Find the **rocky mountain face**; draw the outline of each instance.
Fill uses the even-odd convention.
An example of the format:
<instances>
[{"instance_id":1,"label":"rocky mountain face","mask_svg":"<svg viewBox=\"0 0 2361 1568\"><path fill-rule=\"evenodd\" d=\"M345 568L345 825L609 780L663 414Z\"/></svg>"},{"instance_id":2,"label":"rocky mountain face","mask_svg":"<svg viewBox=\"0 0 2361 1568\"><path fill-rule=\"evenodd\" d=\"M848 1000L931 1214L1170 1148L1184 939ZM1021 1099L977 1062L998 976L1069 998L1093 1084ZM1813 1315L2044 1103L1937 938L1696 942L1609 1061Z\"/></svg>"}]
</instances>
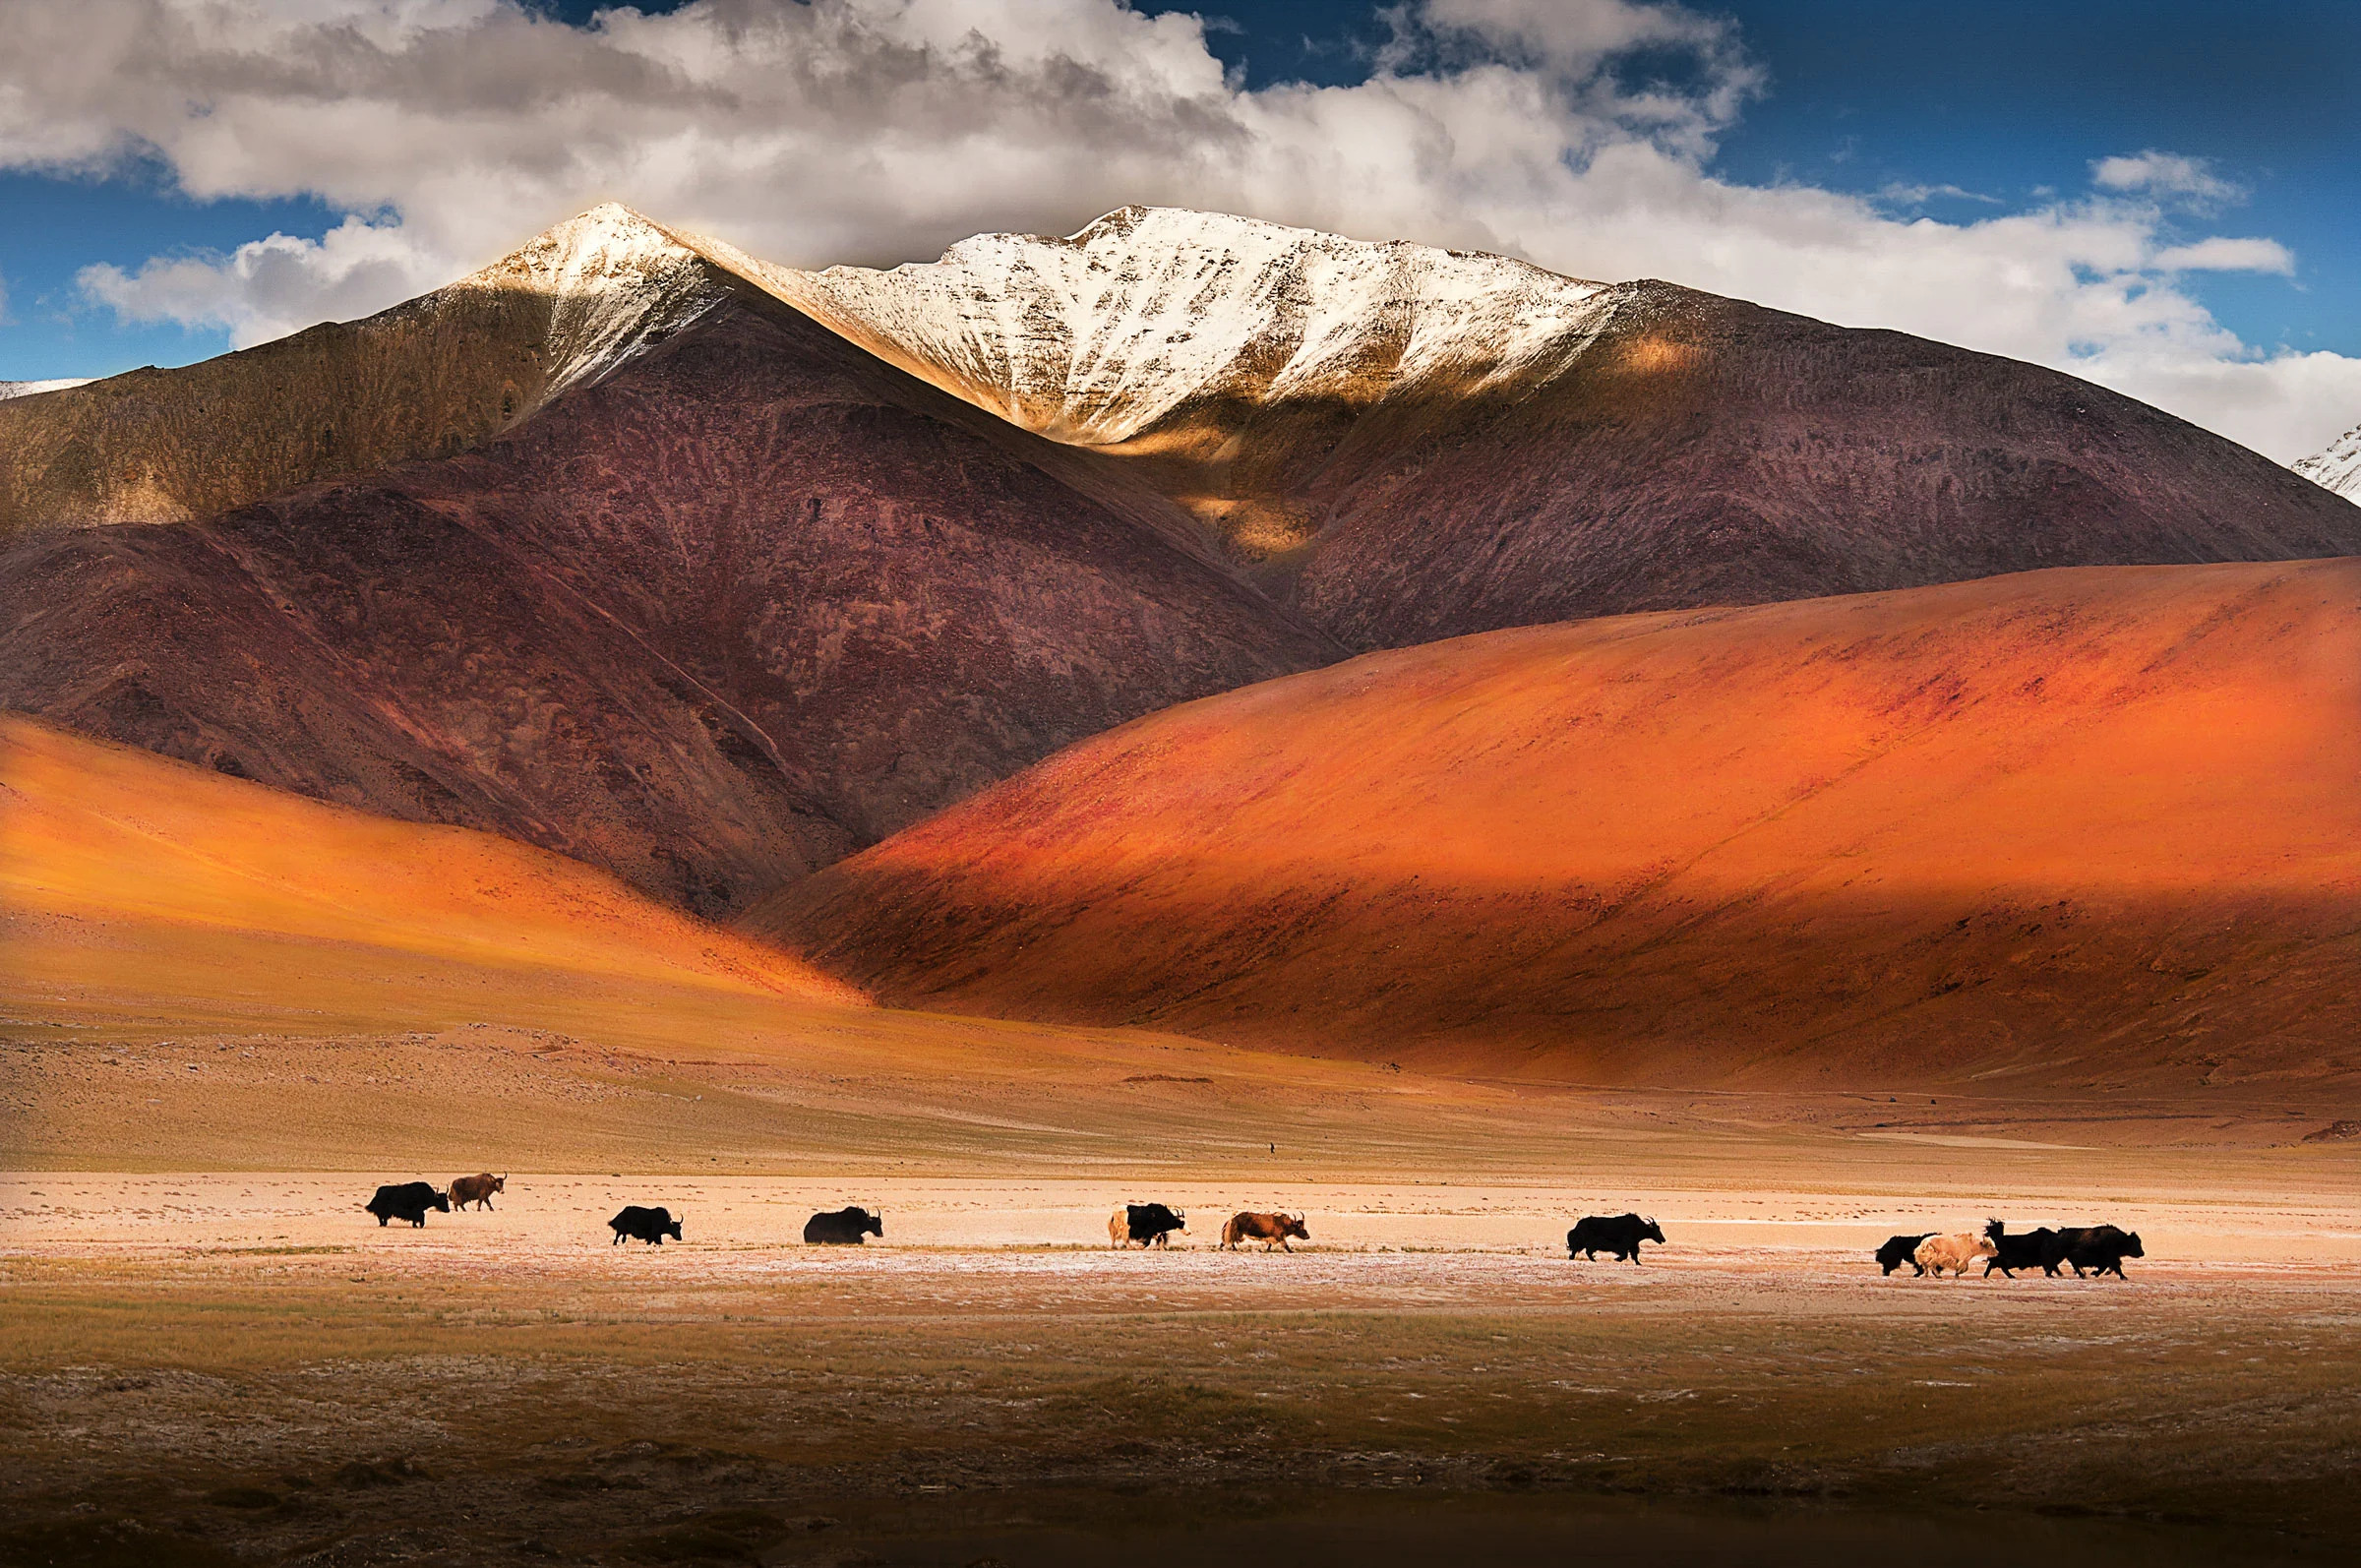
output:
<instances>
[{"instance_id":1,"label":"rocky mountain face","mask_svg":"<svg viewBox=\"0 0 2361 1568\"><path fill-rule=\"evenodd\" d=\"M2332 492L2356 501L2361 501L2361 427L2356 427L2322 452L2291 464L2294 470Z\"/></svg>"},{"instance_id":2,"label":"rocky mountain face","mask_svg":"<svg viewBox=\"0 0 2361 1568\"><path fill-rule=\"evenodd\" d=\"M929 388L686 250L648 271L600 274L657 280L649 308L601 317L533 302L540 339L509 338L520 396L573 383L477 451L303 487L192 522L42 532L0 559L0 707L390 816L487 828L574 856L702 913L726 912L1070 743L1150 711L1336 658L1336 645L1211 560L1169 503L1076 475L1073 454ZM491 386L448 310L414 330L451 349L468 387ZM534 298L521 290L484 302L491 321Z\"/></svg>"},{"instance_id":3,"label":"rocky mountain face","mask_svg":"<svg viewBox=\"0 0 2361 1568\"><path fill-rule=\"evenodd\" d=\"M2361 509L2220 439L2070 378L1892 333L1849 331L1659 283L1587 283L1500 258L1352 240L1219 215L1126 208L1066 239L982 235L928 266L800 272L608 207L562 225L486 271L394 310L206 363L0 399L0 706L390 815L493 828L586 860L700 911L732 911L1070 744L1156 709L1372 648L1638 609L1805 598L2064 565L2274 560L2361 550Z\"/></svg>"},{"instance_id":4,"label":"rocky mountain face","mask_svg":"<svg viewBox=\"0 0 2361 1568\"><path fill-rule=\"evenodd\" d=\"M0 543L51 528L186 520L238 507L297 485L469 449L571 387L594 379L643 344L658 341L722 297L715 270L666 232L619 207L606 207L556 227L485 271L362 322L321 325L283 339L176 370L146 369L92 383L0 383ZM6 395L10 386L40 395Z\"/></svg>"},{"instance_id":5,"label":"rocky mountain face","mask_svg":"<svg viewBox=\"0 0 2361 1568\"><path fill-rule=\"evenodd\" d=\"M2343 1100L2360 1091L2361 904L2361 561L2041 572L1882 594L1592 620L1390 650L1191 704L1085 742L776 895L747 922L896 1005L1066 1023L1144 1026L1236 1044L1586 1084L1947 1085L2188 1090L2244 1084Z\"/></svg>"},{"instance_id":6,"label":"rocky mountain face","mask_svg":"<svg viewBox=\"0 0 2361 1568\"><path fill-rule=\"evenodd\" d=\"M1653 281L1608 285L1577 281L1499 258L1364 242L1215 214L1126 208L1064 239L997 234L964 241L934 265L799 274L771 285L844 333L968 400L1146 479L1196 514L1266 586L1354 647L1395 646L1495 628L1636 610L1885 589L2053 566L2294 559L2361 550L2361 514L2247 450L2094 386L2034 367L1885 332L1857 332Z\"/></svg>"},{"instance_id":7,"label":"rocky mountain face","mask_svg":"<svg viewBox=\"0 0 2361 1568\"><path fill-rule=\"evenodd\" d=\"M2051 566L2305 558L2361 549L2361 509L2335 504L2245 450L2086 382L1893 333L1849 331L1661 283L1589 283L1499 257L1362 241L1220 214L1125 208L1067 237L978 235L929 265L799 272L608 206L558 227L483 272L362 323L323 328L180 371L148 371L0 404L0 540L47 527L201 516L310 481L465 450L696 318L728 278L762 289L915 376L1080 454L1069 479L1171 499L1251 578L1352 646L1371 647L1587 615L1880 589Z\"/></svg>"}]
</instances>

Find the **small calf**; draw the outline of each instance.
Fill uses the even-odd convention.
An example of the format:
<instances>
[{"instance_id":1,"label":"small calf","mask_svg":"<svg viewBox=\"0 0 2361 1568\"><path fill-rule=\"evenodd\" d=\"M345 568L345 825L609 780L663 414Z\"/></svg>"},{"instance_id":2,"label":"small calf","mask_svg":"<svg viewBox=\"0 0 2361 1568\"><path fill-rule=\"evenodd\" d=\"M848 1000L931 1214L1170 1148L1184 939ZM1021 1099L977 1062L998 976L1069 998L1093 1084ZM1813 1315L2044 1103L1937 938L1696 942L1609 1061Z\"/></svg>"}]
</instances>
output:
<instances>
[{"instance_id":1,"label":"small calf","mask_svg":"<svg viewBox=\"0 0 2361 1568\"><path fill-rule=\"evenodd\" d=\"M495 1176L487 1172L454 1178L449 1189L449 1196L455 1207L464 1208L471 1204L486 1210L493 1208L489 1200L492 1194L505 1192L506 1176Z\"/></svg>"},{"instance_id":2,"label":"small calf","mask_svg":"<svg viewBox=\"0 0 2361 1568\"><path fill-rule=\"evenodd\" d=\"M1939 1278L1948 1267L1956 1279L1964 1276L1967 1268L1977 1259L1996 1255L1997 1247L1986 1236L1963 1233L1951 1235L1932 1235L1919 1243L1913 1254L1916 1263Z\"/></svg>"}]
</instances>

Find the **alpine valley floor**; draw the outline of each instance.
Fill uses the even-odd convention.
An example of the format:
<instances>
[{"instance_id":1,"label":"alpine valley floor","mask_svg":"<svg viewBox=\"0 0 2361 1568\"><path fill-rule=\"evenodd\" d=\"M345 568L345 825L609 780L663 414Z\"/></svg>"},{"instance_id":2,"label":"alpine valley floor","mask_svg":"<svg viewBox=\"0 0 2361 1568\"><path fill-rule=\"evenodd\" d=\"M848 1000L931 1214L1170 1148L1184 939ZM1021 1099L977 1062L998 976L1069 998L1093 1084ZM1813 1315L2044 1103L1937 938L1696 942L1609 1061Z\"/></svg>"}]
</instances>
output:
<instances>
[{"instance_id":1,"label":"alpine valley floor","mask_svg":"<svg viewBox=\"0 0 2361 1568\"><path fill-rule=\"evenodd\" d=\"M1889 1548L1964 1563L1998 1540L2114 1563L2331 1559L2361 1527L2361 1161L2261 1105L2196 1126L2163 1108L2014 1116L2004 1105L1505 1088L1134 1036L873 1013L862 1051L912 1053L886 1072L798 1020L708 1044L488 1027L325 1035L182 1031L60 1017L11 1028L12 1174L0 1181L0 1419L15 1436L0 1487L0 1561L11 1563L1195 1563L1535 1561L1777 1561ZM1867 1252L1892 1232L1971 1227L1995 1213L2022 1225L2112 1218L2148 1240L2127 1281L1881 1278ZM355 1208L377 1180L451 1175L518 1160L497 1208L381 1230ZM1639 1266L1569 1262L1558 1239L1572 1216L1632 1205L1659 1218L1670 1241ZM1110 1251L1109 1209L1150 1195L1186 1208L1192 1231L1170 1252ZM1302 1211L1313 1239L1294 1253L1221 1252L1209 1243L1234 1207ZM886 1235L859 1251L802 1245L803 1217L851 1199L882 1212ZM679 1244L610 1246L603 1221L625 1201L664 1202L686 1221Z\"/></svg>"},{"instance_id":2,"label":"alpine valley floor","mask_svg":"<svg viewBox=\"0 0 2361 1568\"><path fill-rule=\"evenodd\" d=\"M21 729L6 756L10 834L0 845L0 1564L72 1565L646 1563L1549 1562L1792 1561L1901 1549L1939 1563L2026 1549L2143 1564L2333 1557L2361 1527L2361 1140L2328 1140L2318 1085L2265 1078L2158 1098L1989 1080L1953 1093L1866 1083L1839 1092L1494 1082L1250 1050L1135 1029L1069 1028L886 1009L568 862L460 830L386 822L156 758ZM2147 1240L2127 1282L1882 1279L1867 1254L1893 1232L1973 1227L1997 1214L2020 1226L2113 1219ZM377 1181L509 1171L498 1208L381 1230L356 1208ZM1651 1212L1670 1238L1641 1266L1568 1261L1558 1240L1575 1215ZM1234 1208L1301 1210L1313 1239L1295 1254L1216 1253L1208 1242ZM1150 1196L1186 1207L1193 1232L1170 1252L1109 1251L1108 1211ZM882 1211L887 1235L858 1251L801 1245L802 1218L852 1199ZM681 1244L612 1247L602 1222L624 1201L664 1203L685 1219Z\"/></svg>"}]
</instances>

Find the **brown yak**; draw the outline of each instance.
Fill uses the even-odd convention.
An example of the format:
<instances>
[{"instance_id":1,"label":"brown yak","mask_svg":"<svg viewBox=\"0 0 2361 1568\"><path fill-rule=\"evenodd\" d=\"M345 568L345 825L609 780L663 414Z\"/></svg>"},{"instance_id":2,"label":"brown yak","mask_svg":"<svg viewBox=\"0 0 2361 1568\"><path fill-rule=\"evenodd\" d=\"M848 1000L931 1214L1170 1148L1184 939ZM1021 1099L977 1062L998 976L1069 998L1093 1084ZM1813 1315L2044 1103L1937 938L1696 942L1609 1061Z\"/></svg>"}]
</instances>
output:
<instances>
[{"instance_id":1,"label":"brown yak","mask_svg":"<svg viewBox=\"0 0 2361 1568\"><path fill-rule=\"evenodd\" d=\"M454 1178L450 1185L449 1196L454 1208L465 1208L472 1203L486 1210L492 1209L489 1199L495 1193L505 1192L506 1175L495 1176L487 1172Z\"/></svg>"},{"instance_id":2,"label":"brown yak","mask_svg":"<svg viewBox=\"0 0 2361 1568\"><path fill-rule=\"evenodd\" d=\"M1242 1211L1234 1216L1224 1227L1222 1246L1233 1250L1241 1240L1258 1239L1264 1242L1266 1252L1276 1245L1292 1253L1288 1237L1309 1239L1302 1217L1277 1213L1262 1213Z\"/></svg>"}]
</instances>

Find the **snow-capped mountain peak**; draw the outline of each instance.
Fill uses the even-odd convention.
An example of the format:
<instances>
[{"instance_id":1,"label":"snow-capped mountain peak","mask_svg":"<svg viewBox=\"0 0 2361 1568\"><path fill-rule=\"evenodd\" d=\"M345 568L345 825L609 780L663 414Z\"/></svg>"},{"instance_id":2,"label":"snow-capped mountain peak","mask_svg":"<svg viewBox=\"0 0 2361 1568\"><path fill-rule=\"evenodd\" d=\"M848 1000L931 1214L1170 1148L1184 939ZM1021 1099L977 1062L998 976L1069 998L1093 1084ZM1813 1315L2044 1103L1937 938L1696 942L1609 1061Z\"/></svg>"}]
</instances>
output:
<instances>
[{"instance_id":1,"label":"snow-capped mountain peak","mask_svg":"<svg viewBox=\"0 0 2361 1568\"><path fill-rule=\"evenodd\" d=\"M2356 427L2316 454L2298 460L2291 465L2295 471L2333 492L2361 504L2361 427Z\"/></svg>"},{"instance_id":2,"label":"snow-capped mountain peak","mask_svg":"<svg viewBox=\"0 0 2361 1568\"><path fill-rule=\"evenodd\" d=\"M548 332L549 375L543 398L601 377L649 342L698 316L721 296L715 280L699 251L672 232L621 204L607 203L554 226L491 266L462 279L453 287L518 290L549 297L551 313Z\"/></svg>"},{"instance_id":3,"label":"snow-capped mountain peak","mask_svg":"<svg viewBox=\"0 0 2361 1568\"><path fill-rule=\"evenodd\" d=\"M1505 258L1407 243L1362 241L1238 216L1166 208L1124 207L1062 238L998 232L957 242L936 263L789 274L774 269L765 283L851 338L1016 423L1064 441L1099 446L1129 440L1188 403L1209 398L1262 403L1316 398L1362 406L1403 388L1444 384L1464 392L1545 373L1580 351L1607 314L1609 289Z\"/></svg>"}]
</instances>

